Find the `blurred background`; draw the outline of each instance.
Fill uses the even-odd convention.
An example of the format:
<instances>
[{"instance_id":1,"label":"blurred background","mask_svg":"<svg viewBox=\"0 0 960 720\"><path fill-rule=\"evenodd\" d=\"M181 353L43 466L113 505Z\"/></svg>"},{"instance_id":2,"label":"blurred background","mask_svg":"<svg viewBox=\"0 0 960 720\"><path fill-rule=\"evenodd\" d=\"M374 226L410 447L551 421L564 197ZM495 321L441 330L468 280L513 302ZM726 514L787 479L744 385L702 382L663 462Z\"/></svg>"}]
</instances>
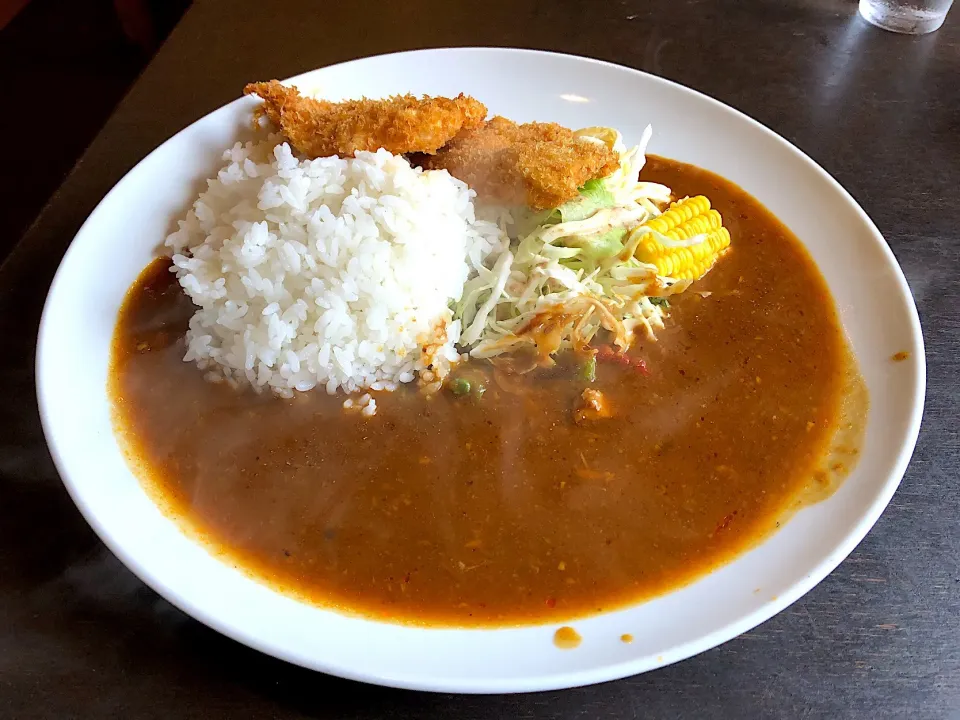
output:
<instances>
[{"instance_id":1,"label":"blurred background","mask_svg":"<svg viewBox=\"0 0 960 720\"><path fill-rule=\"evenodd\" d=\"M26 133L37 142L10 142L6 148L5 166L34 168L23 177L0 172L0 187L6 211L0 215L0 262L4 259L41 210L190 4L190 0L0 0L0 75L8 81L8 106L1 119L3 137L23 138Z\"/></svg>"}]
</instances>

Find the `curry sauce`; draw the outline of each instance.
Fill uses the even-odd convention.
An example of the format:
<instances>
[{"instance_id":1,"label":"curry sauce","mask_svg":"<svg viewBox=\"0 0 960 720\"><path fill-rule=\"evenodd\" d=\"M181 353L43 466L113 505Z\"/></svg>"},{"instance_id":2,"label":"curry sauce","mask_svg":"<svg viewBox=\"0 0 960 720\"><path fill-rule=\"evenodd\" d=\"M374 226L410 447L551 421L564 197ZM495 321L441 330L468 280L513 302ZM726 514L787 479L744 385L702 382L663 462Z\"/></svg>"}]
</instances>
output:
<instances>
[{"instance_id":1,"label":"curry sauce","mask_svg":"<svg viewBox=\"0 0 960 720\"><path fill-rule=\"evenodd\" d=\"M665 183L679 196L702 194L710 197L733 237L732 249L701 282L672 300L667 328L630 349L637 363L598 362L592 389L602 393L610 415L587 423L575 423L574 411L587 385L568 358L554 368L489 383L481 397L443 391L428 397L412 386L377 396L378 412L372 419L343 409L344 397L314 391L286 400L207 381L193 363L183 363L184 336L193 308L162 259L145 270L123 306L115 338L111 386L116 428L144 485L164 510L233 564L270 585L311 602L373 617L431 625L489 626L568 619L631 604L688 583L763 539L801 498L829 483L823 463L833 454L850 365L846 343L825 283L803 247L777 219L742 190L708 171L650 156L641 179Z\"/></svg>"}]
</instances>

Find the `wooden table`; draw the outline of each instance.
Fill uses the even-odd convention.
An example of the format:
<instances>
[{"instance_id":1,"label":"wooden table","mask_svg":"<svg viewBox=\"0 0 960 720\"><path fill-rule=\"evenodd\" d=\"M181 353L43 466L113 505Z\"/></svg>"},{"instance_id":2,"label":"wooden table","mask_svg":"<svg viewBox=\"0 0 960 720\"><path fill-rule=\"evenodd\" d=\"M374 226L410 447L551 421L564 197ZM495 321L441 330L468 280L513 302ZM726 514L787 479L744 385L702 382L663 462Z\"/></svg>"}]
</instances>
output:
<instances>
[{"instance_id":1,"label":"wooden table","mask_svg":"<svg viewBox=\"0 0 960 720\"><path fill-rule=\"evenodd\" d=\"M857 18L855 2L835 0L700 0L517 0L318 3L305 0L197 0L0 273L0 326L5 347L0 362L0 717L242 718L246 717L467 718L960 718L960 457L957 374L960 364L960 10L936 34L915 38L881 32ZM42 299L59 259L81 222L111 186L142 157L177 130L238 95L247 80L285 76L351 58L402 49L448 45L501 45L551 49L608 59L673 79L743 110L794 142L845 185L877 222L899 259L918 301L927 344L929 387L923 430L912 464L892 504L863 544L829 578L792 607L746 635L690 660L643 676L590 688L525 696L461 697L394 691L350 683L286 665L225 639L179 612L146 588L103 547L68 498L47 455L34 402L32 355Z\"/></svg>"}]
</instances>

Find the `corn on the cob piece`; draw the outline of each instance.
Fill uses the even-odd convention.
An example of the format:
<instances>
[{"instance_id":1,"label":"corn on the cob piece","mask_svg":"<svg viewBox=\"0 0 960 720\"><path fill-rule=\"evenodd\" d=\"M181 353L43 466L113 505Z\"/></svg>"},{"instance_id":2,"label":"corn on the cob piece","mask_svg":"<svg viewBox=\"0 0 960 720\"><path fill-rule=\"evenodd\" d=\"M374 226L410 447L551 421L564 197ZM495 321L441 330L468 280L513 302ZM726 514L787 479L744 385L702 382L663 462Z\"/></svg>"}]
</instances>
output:
<instances>
[{"instance_id":1,"label":"corn on the cob piece","mask_svg":"<svg viewBox=\"0 0 960 720\"><path fill-rule=\"evenodd\" d=\"M661 215L648 221L644 226L672 240L685 241L702 234L702 242L684 247L669 247L660 242L653 233L645 233L637 247L635 255L640 261L655 265L659 275L679 279L697 280L703 276L730 245L730 234L722 225L722 219L718 211L711 209L709 200L703 196L695 196L673 203L670 208Z\"/></svg>"}]
</instances>

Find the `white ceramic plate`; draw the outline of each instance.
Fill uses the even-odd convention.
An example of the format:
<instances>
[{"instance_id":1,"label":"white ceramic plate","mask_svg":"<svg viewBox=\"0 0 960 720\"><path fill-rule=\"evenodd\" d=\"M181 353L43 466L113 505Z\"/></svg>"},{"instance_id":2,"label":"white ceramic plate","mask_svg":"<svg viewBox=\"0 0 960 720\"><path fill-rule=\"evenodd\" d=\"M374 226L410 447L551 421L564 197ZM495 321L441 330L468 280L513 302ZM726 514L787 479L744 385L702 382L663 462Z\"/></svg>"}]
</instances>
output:
<instances>
[{"instance_id":1,"label":"white ceramic plate","mask_svg":"<svg viewBox=\"0 0 960 720\"><path fill-rule=\"evenodd\" d=\"M919 319L904 277L880 233L851 197L823 170L779 136L735 110L679 85L626 68L578 57L508 49L455 49L422 51L365 59L311 72L293 79L300 88L335 98L414 92L439 95L474 94L496 112L520 121L547 120L573 127L600 125L619 127L628 142L636 142L647 122L655 128L651 152L694 163L729 178L760 199L804 241L829 282L872 397L863 456L855 471L829 500L800 512L767 542L692 585L644 604L573 623L584 638L579 649L560 651L551 643L555 625L499 630L416 629L343 616L297 602L251 580L184 536L152 503L124 461L112 431L106 389L111 335L123 296L219 160L247 124L253 98L239 99L192 124L144 159L104 199L77 234L52 284L41 323L37 363L38 395L45 433L63 481L85 517L112 551L157 592L194 617L238 641L297 664L344 677L386 685L439 691L502 692L562 688L628 676L689 657L753 628L797 599L833 570L867 533L891 498L909 461L919 428L926 376ZM912 354L907 362L891 363L891 354L905 350ZM621 633L634 634L633 645L620 642Z\"/></svg>"}]
</instances>

